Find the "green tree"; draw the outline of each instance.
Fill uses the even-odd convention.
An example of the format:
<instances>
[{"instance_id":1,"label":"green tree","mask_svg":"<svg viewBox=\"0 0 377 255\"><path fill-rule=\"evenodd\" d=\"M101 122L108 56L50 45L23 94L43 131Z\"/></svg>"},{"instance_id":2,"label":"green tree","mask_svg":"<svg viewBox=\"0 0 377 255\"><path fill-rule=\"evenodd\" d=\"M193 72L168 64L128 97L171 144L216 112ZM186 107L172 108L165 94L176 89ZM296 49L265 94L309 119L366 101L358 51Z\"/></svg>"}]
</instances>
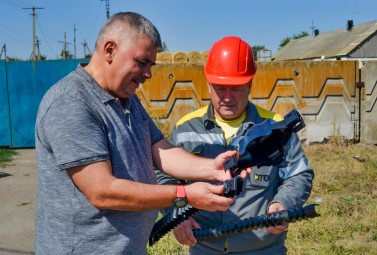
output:
<instances>
[{"instance_id":1,"label":"green tree","mask_svg":"<svg viewBox=\"0 0 377 255\"><path fill-rule=\"evenodd\" d=\"M265 46L263 45L256 45L252 46L252 47L254 58L255 59L256 59L258 55L258 51L265 49Z\"/></svg>"},{"instance_id":2,"label":"green tree","mask_svg":"<svg viewBox=\"0 0 377 255\"><path fill-rule=\"evenodd\" d=\"M308 32L304 31L303 31L298 34L294 34L292 37L292 39L298 39L302 37L308 36L310 34Z\"/></svg>"},{"instance_id":3,"label":"green tree","mask_svg":"<svg viewBox=\"0 0 377 255\"><path fill-rule=\"evenodd\" d=\"M7 55L7 60L8 62L21 61L25 61L17 57L8 57Z\"/></svg>"},{"instance_id":4,"label":"green tree","mask_svg":"<svg viewBox=\"0 0 377 255\"><path fill-rule=\"evenodd\" d=\"M290 42L291 41L291 37L284 37L286 38L282 39L279 45L279 49L280 49Z\"/></svg>"},{"instance_id":5,"label":"green tree","mask_svg":"<svg viewBox=\"0 0 377 255\"><path fill-rule=\"evenodd\" d=\"M168 52L168 48L166 43L164 41L162 44L162 47L158 49L158 52Z\"/></svg>"},{"instance_id":6,"label":"green tree","mask_svg":"<svg viewBox=\"0 0 377 255\"><path fill-rule=\"evenodd\" d=\"M280 49L290 42L293 39L298 39L309 35L309 33L305 31L303 31L298 34L294 34L290 37L286 37L280 41L279 48Z\"/></svg>"},{"instance_id":7,"label":"green tree","mask_svg":"<svg viewBox=\"0 0 377 255\"><path fill-rule=\"evenodd\" d=\"M40 56L40 60L46 60L47 59L47 55L45 55L41 54Z\"/></svg>"},{"instance_id":8,"label":"green tree","mask_svg":"<svg viewBox=\"0 0 377 255\"><path fill-rule=\"evenodd\" d=\"M73 58L73 54L70 53L69 50L66 49L64 53L64 50L61 51L60 55L62 59L71 59Z\"/></svg>"}]
</instances>

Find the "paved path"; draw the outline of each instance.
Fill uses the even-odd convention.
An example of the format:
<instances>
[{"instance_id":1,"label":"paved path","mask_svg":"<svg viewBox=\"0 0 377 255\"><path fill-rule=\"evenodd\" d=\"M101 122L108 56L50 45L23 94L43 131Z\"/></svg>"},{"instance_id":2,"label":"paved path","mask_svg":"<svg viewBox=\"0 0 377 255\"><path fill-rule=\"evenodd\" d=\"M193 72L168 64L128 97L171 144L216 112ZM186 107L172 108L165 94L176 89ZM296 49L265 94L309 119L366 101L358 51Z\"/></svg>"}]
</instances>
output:
<instances>
[{"instance_id":1,"label":"paved path","mask_svg":"<svg viewBox=\"0 0 377 255\"><path fill-rule=\"evenodd\" d=\"M37 185L37 163L35 157L35 150L30 149L17 150L18 155L14 156L12 164L4 168L0 168L0 254L7 254L11 255L20 254L34 254L34 236L35 212Z\"/></svg>"}]
</instances>

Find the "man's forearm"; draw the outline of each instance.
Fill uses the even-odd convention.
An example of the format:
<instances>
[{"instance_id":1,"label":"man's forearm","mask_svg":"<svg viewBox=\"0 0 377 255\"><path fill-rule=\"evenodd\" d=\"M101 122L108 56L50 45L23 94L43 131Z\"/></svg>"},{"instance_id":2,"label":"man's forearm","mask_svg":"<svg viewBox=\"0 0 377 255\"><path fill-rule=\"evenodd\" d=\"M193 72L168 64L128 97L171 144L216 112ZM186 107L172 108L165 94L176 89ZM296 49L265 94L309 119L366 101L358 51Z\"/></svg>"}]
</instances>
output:
<instances>
[{"instance_id":1,"label":"man's forearm","mask_svg":"<svg viewBox=\"0 0 377 255\"><path fill-rule=\"evenodd\" d=\"M160 208L163 207L170 206L176 194L176 189L175 185L158 185L146 184L123 179L118 179L112 175L111 167L109 161L103 161L66 170L77 188L84 194L92 205L100 209L106 209L126 211L136 211Z\"/></svg>"},{"instance_id":2,"label":"man's forearm","mask_svg":"<svg viewBox=\"0 0 377 255\"><path fill-rule=\"evenodd\" d=\"M214 160L197 156L190 153L181 148L174 146L164 139L159 142L152 147L155 166L160 169L167 174L174 177L174 178L188 180L213 180Z\"/></svg>"}]
</instances>

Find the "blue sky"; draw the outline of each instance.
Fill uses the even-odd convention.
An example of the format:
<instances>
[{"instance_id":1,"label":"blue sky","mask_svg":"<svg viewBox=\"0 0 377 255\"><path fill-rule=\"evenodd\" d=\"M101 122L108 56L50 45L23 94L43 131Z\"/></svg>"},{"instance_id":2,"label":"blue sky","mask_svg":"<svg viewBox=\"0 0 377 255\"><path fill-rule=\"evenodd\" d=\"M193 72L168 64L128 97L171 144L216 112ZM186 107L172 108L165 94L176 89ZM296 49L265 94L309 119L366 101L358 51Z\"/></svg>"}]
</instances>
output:
<instances>
[{"instance_id":1,"label":"blue sky","mask_svg":"<svg viewBox=\"0 0 377 255\"><path fill-rule=\"evenodd\" d=\"M209 50L212 44L224 36L231 35L239 36L252 45L263 45L275 54L283 38L305 31L311 34L313 25L321 33L345 28L348 20L353 20L354 25L377 20L377 0L371 0L260 0L155 0L110 0L110 15L120 11L132 11L141 13L153 22L159 30L163 40L171 52L181 51L185 52ZM7 56L28 59L32 51L32 10L23 8L39 7L45 9L38 9L35 27L40 46L41 54L46 55L48 59L57 59L63 47L64 33L66 31L69 52L74 53L74 25L76 29L76 57L81 58L84 54L84 39L88 44L89 49L93 51L96 38L99 30L106 20L106 0L0 0L0 50L6 43Z\"/></svg>"}]
</instances>

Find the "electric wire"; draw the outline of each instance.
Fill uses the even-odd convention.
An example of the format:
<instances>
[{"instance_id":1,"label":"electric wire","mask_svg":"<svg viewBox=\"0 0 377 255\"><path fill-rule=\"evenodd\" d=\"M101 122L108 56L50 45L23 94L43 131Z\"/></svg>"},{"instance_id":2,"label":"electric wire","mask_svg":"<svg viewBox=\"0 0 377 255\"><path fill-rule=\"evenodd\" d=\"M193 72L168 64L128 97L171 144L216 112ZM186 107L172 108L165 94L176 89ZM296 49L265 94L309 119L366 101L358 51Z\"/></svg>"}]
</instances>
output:
<instances>
[{"instance_id":1,"label":"electric wire","mask_svg":"<svg viewBox=\"0 0 377 255\"><path fill-rule=\"evenodd\" d=\"M10 7L18 9L22 7L22 6L18 4L8 0L0 0L0 2Z\"/></svg>"},{"instance_id":2,"label":"electric wire","mask_svg":"<svg viewBox=\"0 0 377 255\"><path fill-rule=\"evenodd\" d=\"M40 24L38 19L35 20L38 22L36 22L41 33L43 38L44 38L45 41L47 46L54 55L54 56L58 55L56 53L50 45L46 37L41 25Z\"/></svg>"},{"instance_id":3,"label":"electric wire","mask_svg":"<svg viewBox=\"0 0 377 255\"><path fill-rule=\"evenodd\" d=\"M97 22L100 14L100 12L102 8L102 1L100 1L100 5L99 3L98 8L96 16L94 20L94 22L92 28L89 33L89 37L86 38L91 38L93 33L97 30L96 27Z\"/></svg>"}]
</instances>

